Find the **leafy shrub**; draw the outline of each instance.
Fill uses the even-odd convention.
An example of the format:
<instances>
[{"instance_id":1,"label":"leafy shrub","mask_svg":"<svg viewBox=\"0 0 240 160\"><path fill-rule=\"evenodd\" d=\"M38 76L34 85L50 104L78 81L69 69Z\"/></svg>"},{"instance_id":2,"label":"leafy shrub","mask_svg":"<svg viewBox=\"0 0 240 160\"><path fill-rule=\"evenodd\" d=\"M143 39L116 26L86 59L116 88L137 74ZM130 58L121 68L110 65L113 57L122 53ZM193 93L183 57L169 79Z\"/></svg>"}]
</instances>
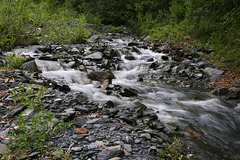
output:
<instances>
[{"instance_id":1,"label":"leafy shrub","mask_svg":"<svg viewBox=\"0 0 240 160\"><path fill-rule=\"evenodd\" d=\"M174 138L174 142L173 140L172 144L167 143L162 151L163 151L163 154L160 156L165 157L168 155L170 155L171 156L173 160L178 160L182 159L183 155L182 154L182 149L181 149L183 144L180 141L180 140L175 137Z\"/></svg>"},{"instance_id":2,"label":"leafy shrub","mask_svg":"<svg viewBox=\"0 0 240 160\"><path fill-rule=\"evenodd\" d=\"M0 3L0 48L3 50L8 50L12 48L17 45L25 45L37 43L41 42L45 43L54 40L53 42L64 43L77 43L79 39L85 38L89 34L85 28L85 19L83 15L78 14L65 3L56 3L59 1L45 0L40 2L31 0L2 0Z\"/></svg>"},{"instance_id":3,"label":"leafy shrub","mask_svg":"<svg viewBox=\"0 0 240 160\"><path fill-rule=\"evenodd\" d=\"M10 69L17 69L21 67L25 60L24 57L23 58L20 54L16 54L15 53L8 55L5 57L6 63L4 67L2 68L7 69L7 68Z\"/></svg>"},{"instance_id":4,"label":"leafy shrub","mask_svg":"<svg viewBox=\"0 0 240 160\"><path fill-rule=\"evenodd\" d=\"M52 125L51 127L50 122L52 122L54 117L52 113L50 112L40 112L33 116L31 120L27 120L24 116L20 115L18 117L18 122L14 124L17 126L17 130L11 130L9 134L11 143L13 148L17 148L19 150L23 149L26 150L30 150L28 149L35 150L39 150L43 149L47 139L51 137L51 134L55 131L53 130L52 129Z\"/></svg>"},{"instance_id":5,"label":"leafy shrub","mask_svg":"<svg viewBox=\"0 0 240 160\"><path fill-rule=\"evenodd\" d=\"M16 90L12 92L13 97L16 101L20 101L20 103L21 103L32 109L37 110L41 110L42 108L42 104L41 99L43 94L47 89L43 87L39 87L34 90L34 88L32 86L28 87L21 84L20 84Z\"/></svg>"}]
</instances>

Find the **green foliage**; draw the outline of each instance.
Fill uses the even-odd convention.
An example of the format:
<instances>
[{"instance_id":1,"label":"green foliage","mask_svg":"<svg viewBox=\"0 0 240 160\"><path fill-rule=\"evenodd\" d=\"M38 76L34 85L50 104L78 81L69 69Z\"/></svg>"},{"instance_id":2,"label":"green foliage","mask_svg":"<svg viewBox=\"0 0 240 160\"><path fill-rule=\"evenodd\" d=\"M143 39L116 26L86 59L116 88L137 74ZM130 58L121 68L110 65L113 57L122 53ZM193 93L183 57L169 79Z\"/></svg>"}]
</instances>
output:
<instances>
[{"instance_id":1,"label":"green foliage","mask_svg":"<svg viewBox=\"0 0 240 160\"><path fill-rule=\"evenodd\" d=\"M25 60L24 57L23 57L19 54L12 53L14 54L7 55L5 58L6 62L5 67L4 65L2 69L4 70L9 69L17 69L21 67Z\"/></svg>"},{"instance_id":2,"label":"green foliage","mask_svg":"<svg viewBox=\"0 0 240 160\"><path fill-rule=\"evenodd\" d=\"M85 28L85 19L83 15L78 14L66 4L60 1L46 0L37 1L29 0L2 0L0 3L0 47L3 50L8 50L12 48L17 45L23 45L39 43L40 42L45 43L54 40L53 42L64 43L76 43L83 38L85 38L89 34Z\"/></svg>"},{"instance_id":3,"label":"green foliage","mask_svg":"<svg viewBox=\"0 0 240 160\"><path fill-rule=\"evenodd\" d=\"M71 122L73 121L65 122L61 119L57 125L57 129L61 130L65 130L69 128L73 125L73 122Z\"/></svg>"},{"instance_id":4,"label":"green foliage","mask_svg":"<svg viewBox=\"0 0 240 160\"><path fill-rule=\"evenodd\" d=\"M181 160L183 156L182 153L182 149L181 149L183 145L180 141L180 140L175 137L174 138L174 142L173 140L172 144L167 143L162 151L163 153L162 152L161 157L163 157L163 158L167 156L168 155L170 155L173 160Z\"/></svg>"},{"instance_id":5,"label":"green foliage","mask_svg":"<svg viewBox=\"0 0 240 160\"><path fill-rule=\"evenodd\" d=\"M105 25L107 26L103 26L103 29L107 30L116 31L125 30L126 29L125 26L116 26L118 27L111 25Z\"/></svg>"},{"instance_id":6,"label":"green foliage","mask_svg":"<svg viewBox=\"0 0 240 160\"><path fill-rule=\"evenodd\" d=\"M61 159L64 160L72 160L72 157L69 151L63 151L62 146L60 145L56 147L54 152L53 153L53 157L51 157L55 160L56 159L60 159L58 158L61 154Z\"/></svg>"},{"instance_id":7,"label":"green foliage","mask_svg":"<svg viewBox=\"0 0 240 160\"><path fill-rule=\"evenodd\" d=\"M25 116L19 115L18 118L18 122L14 124L17 126L17 129L13 130L10 131L8 136L10 137L10 142L12 146L13 149L17 149L24 152L28 150L41 150L43 149L47 139L49 139L54 132L54 130L52 130L52 126L49 124L53 122L54 115L49 111L47 112L39 112L35 115L29 121Z\"/></svg>"},{"instance_id":8,"label":"green foliage","mask_svg":"<svg viewBox=\"0 0 240 160\"><path fill-rule=\"evenodd\" d=\"M39 87L34 90L34 88L32 86L28 87L21 84L19 84L18 89L12 92L13 98L17 101L18 101L23 104L32 109L37 110L41 110L42 108L42 103L41 101L43 93L47 90L47 89L43 87Z\"/></svg>"}]
</instances>

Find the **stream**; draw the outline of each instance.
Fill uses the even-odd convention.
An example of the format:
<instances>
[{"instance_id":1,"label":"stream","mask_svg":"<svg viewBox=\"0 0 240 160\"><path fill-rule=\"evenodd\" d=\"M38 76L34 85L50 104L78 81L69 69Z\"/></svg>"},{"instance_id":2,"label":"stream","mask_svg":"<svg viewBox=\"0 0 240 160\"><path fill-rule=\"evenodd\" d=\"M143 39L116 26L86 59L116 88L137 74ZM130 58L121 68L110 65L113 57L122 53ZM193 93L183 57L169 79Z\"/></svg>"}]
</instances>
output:
<instances>
[{"instance_id":1,"label":"stream","mask_svg":"<svg viewBox=\"0 0 240 160\"><path fill-rule=\"evenodd\" d=\"M240 151L240 116L240 100L235 100L227 101L219 96L208 94L199 89L194 88L190 86L180 86L175 83L169 83L160 77L163 73L148 67L154 62L148 60L152 58L160 64L166 63L162 60L162 56L167 56L167 53L158 53L151 50L151 48L139 48L138 52L133 50L127 45L134 40L132 37L123 37L110 40L104 39L101 42L108 46L107 47L121 50L119 57L120 62L117 68L110 68L115 77L109 87L119 85L125 88L129 88L133 89L138 93L136 97L120 97L113 94L106 94L99 85L99 82L94 81L91 83L87 77L87 71L81 71L71 67L74 63L70 62L50 61L42 60L36 60L36 64L42 71L41 76L61 82L69 86L72 92L84 92L91 100L98 102L105 102L110 100L119 105L127 105L139 101L148 107L154 109L159 117L162 123L175 126L179 126L179 134L185 145L189 150L193 150L195 155L201 159L239 159ZM42 54L34 52L39 46L32 46L24 48L17 48L12 52L38 56ZM89 55L86 55L82 62L86 66L90 66ZM85 53L89 52L88 46L85 46ZM90 68L93 70L98 70L97 66ZM126 56L135 57L131 59L125 57ZM173 61L170 57L169 61ZM169 80L174 79L170 77ZM187 135L192 133L192 135Z\"/></svg>"}]
</instances>

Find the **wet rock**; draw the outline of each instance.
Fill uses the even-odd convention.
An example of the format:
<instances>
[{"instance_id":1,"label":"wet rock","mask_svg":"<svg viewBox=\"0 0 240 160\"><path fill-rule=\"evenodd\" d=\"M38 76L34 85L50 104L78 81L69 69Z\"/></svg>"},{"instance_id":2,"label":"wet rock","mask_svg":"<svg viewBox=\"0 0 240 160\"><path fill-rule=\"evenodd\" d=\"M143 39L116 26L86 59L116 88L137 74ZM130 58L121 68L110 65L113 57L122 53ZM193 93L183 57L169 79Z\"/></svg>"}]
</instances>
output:
<instances>
[{"instance_id":1,"label":"wet rock","mask_svg":"<svg viewBox=\"0 0 240 160\"><path fill-rule=\"evenodd\" d=\"M158 67L158 62L156 61L152 63L151 63L149 67L150 68L154 69L154 68Z\"/></svg>"},{"instance_id":2,"label":"wet rock","mask_svg":"<svg viewBox=\"0 0 240 160\"><path fill-rule=\"evenodd\" d=\"M110 100L106 102L103 106L103 107L108 108L112 108L116 105Z\"/></svg>"},{"instance_id":3,"label":"wet rock","mask_svg":"<svg viewBox=\"0 0 240 160\"><path fill-rule=\"evenodd\" d=\"M57 89L62 92L66 93L71 91L70 87L68 85L62 84L64 85L60 84L58 84L54 86L54 89Z\"/></svg>"},{"instance_id":4,"label":"wet rock","mask_svg":"<svg viewBox=\"0 0 240 160\"><path fill-rule=\"evenodd\" d=\"M60 62L51 61L39 60L38 61L36 58L35 63L37 66L38 70L42 72L43 71L56 71L61 69L62 67L60 63Z\"/></svg>"},{"instance_id":5,"label":"wet rock","mask_svg":"<svg viewBox=\"0 0 240 160\"><path fill-rule=\"evenodd\" d=\"M128 55L124 57L125 59L130 60L135 60L135 57L131 55Z\"/></svg>"},{"instance_id":6,"label":"wet rock","mask_svg":"<svg viewBox=\"0 0 240 160\"><path fill-rule=\"evenodd\" d=\"M121 96L126 97L130 97L137 96L136 90L135 92L133 89L130 89L124 88L120 93Z\"/></svg>"},{"instance_id":7,"label":"wet rock","mask_svg":"<svg viewBox=\"0 0 240 160\"><path fill-rule=\"evenodd\" d=\"M128 43L128 46L137 46L141 43L137 42L133 42L135 41Z\"/></svg>"},{"instance_id":8,"label":"wet rock","mask_svg":"<svg viewBox=\"0 0 240 160\"><path fill-rule=\"evenodd\" d=\"M154 60L154 58L151 58L147 59L147 62L153 62Z\"/></svg>"},{"instance_id":9,"label":"wet rock","mask_svg":"<svg viewBox=\"0 0 240 160\"><path fill-rule=\"evenodd\" d=\"M164 61L168 61L169 59L169 57L164 55L165 56L163 56L160 58Z\"/></svg>"},{"instance_id":10,"label":"wet rock","mask_svg":"<svg viewBox=\"0 0 240 160\"><path fill-rule=\"evenodd\" d=\"M94 81L104 82L102 81L107 80L108 80L110 85L112 81L112 79L116 78L115 77L114 74L110 71L94 71L88 74L87 75L88 78Z\"/></svg>"},{"instance_id":11,"label":"wet rock","mask_svg":"<svg viewBox=\"0 0 240 160\"><path fill-rule=\"evenodd\" d=\"M110 52L110 58L118 57L121 58L121 54L122 55L119 49L111 49Z\"/></svg>"},{"instance_id":12,"label":"wet rock","mask_svg":"<svg viewBox=\"0 0 240 160\"><path fill-rule=\"evenodd\" d=\"M169 63L168 65L164 65L166 66L162 68L161 71L164 72L171 72L171 65Z\"/></svg>"},{"instance_id":13,"label":"wet rock","mask_svg":"<svg viewBox=\"0 0 240 160\"><path fill-rule=\"evenodd\" d=\"M93 53L84 57L86 59L97 60L101 60L103 57L103 53L101 52L96 52L94 53Z\"/></svg>"},{"instance_id":14,"label":"wet rock","mask_svg":"<svg viewBox=\"0 0 240 160\"><path fill-rule=\"evenodd\" d=\"M31 72L36 72L41 73L42 71L38 69L37 64L36 65L35 60L33 60L28 62L27 62L22 65L24 71L25 70Z\"/></svg>"},{"instance_id":15,"label":"wet rock","mask_svg":"<svg viewBox=\"0 0 240 160\"><path fill-rule=\"evenodd\" d=\"M133 48L132 46L132 50L137 53L141 55L142 54L143 54L141 50L138 48L134 46Z\"/></svg>"}]
</instances>

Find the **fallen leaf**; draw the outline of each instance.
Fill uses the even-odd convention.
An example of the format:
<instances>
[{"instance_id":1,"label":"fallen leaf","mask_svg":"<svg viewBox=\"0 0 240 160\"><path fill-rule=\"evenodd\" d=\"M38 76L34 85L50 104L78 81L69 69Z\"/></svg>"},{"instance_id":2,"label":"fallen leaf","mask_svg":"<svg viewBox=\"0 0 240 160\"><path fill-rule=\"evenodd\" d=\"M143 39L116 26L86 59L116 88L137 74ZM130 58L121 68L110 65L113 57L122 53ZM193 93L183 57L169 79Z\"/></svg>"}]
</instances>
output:
<instances>
[{"instance_id":1,"label":"fallen leaf","mask_svg":"<svg viewBox=\"0 0 240 160\"><path fill-rule=\"evenodd\" d=\"M188 130L184 131L184 134L188 136L197 137L202 136L202 134L191 130Z\"/></svg>"},{"instance_id":2,"label":"fallen leaf","mask_svg":"<svg viewBox=\"0 0 240 160\"><path fill-rule=\"evenodd\" d=\"M82 134L87 134L88 132L88 130L86 129L80 128L76 128L76 132L77 131Z\"/></svg>"}]
</instances>

